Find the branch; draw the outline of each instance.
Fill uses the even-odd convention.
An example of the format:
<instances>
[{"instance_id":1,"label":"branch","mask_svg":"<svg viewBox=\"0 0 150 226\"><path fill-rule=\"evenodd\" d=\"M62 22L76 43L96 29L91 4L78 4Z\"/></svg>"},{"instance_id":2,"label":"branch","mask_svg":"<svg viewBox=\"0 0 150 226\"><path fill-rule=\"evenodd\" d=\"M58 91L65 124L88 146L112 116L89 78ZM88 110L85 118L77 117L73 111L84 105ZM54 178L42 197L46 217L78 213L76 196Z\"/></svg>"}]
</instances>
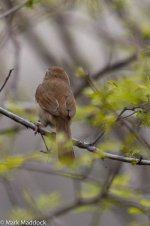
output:
<instances>
[{"instance_id":1,"label":"branch","mask_svg":"<svg viewBox=\"0 0 150 226\"><path fill-rule=\"evenodd\" d=\"M108 195L109 200L110 198L110 202L111 200L116 202L120 205L118 206L128 207L126 208L130 207L134 207L138 209L144 214L149 215L150 208L147 205L147 207L143 205L139 202L136 200L132 200L130 197L129 200L126 196L126 198L119 196L116 195L111 192Z\"/></svg>"},{"instance_id":2,"label":"branch","mask_svg":"<svg viewBox=\"0 0 150 226\"><path fill-rule=\"evenodd\" d=\"M112 64L113 65L107 65L101 70L93 75L94 80L95 79L99 79L97 78L101 77L106 73L112 72L120 69L123 67L124 67L130 64L136 60L137 59L137 55L135 54L132 55L124 59Z\"/></svg>"},{"instance_id":3,"label":"branch","mask_svg":"<svg viewBox=\"0 0 150 226\"><path fill-rule=\"evenodd\" d=\"M28 0L24 1L24 2L20 4L15 6L9 10L8 10L2 14L0 15L0 19L2 19L8 16L9 16L9 15L14 13L20 9L30 1L31 0Z\"/></svg>"},{"instance_id":4,"label":"branch","mask_svg":"<svg viewBox=\"0 0 150 226\"><path fill-rule=\"evenodd\" d=\"M65 206L59 208L55 210L48 214L39 216L35 219L38 220L43 220L49 221L53 220L54 217L58 217L68 213L69 212L78 208L80 208L86 206L94 206L98 204L99 202L99 196L97 196L93 198L83 198L85 199L80 198L78 201L74 201L74 202ZM113 195L110 191L110 194L108 194L108 199L110 199L116 202L122 206L130 207L134 207L138 209L144 214L149 214L150 209L148 208L150 207L146 207L143 205L134 200L129 199L120 197L116 195Z\"/></svg>"},{"instance_id":5,"label":"branch","mask_svg":"<svg viewBox=\"0 0 150 226\"><path fill-rule=\"evenodd\" d=\"M142 165L150 165L150 160L134 158L130 157L125 157L120 155L108 153L109 152L102 152L101 154L103 159L107 158L113 160L129 163L133 164ZM4 109L5 108L0 107L0 113L13 120L18 123L19 123L27 128L29 128L33 130L34 131L36 131L37 128L35 124L11 112ZM74 145L82 149L86 149L87 151L92 152L101 151L95 146L91 145L91 144L86 142L82 142L76 139L72 139ZM43 135L50 135L54 136L55 134L54 132L50 132L44 129L41 128L40 127L38 132Z\"/></svg>"},{"instance_id":6,"label":"branch","mask_svg":"<svg viewBox=\"0 0 150 226\"><path fill-rule=\"evenodd\" d=\"M112 64L113 65L108 65L104 66L101 70L91 76L93 79L97 79L103 76L108 73L121 69L121 68L126 66L130 64L136 60L137 58L136 54L134 54L128 57L129 58L124 59ZM81 84L77 89L74 94L75 94L76 97L79 96L79 95L83 89L84 88L88 85L88 83L87 79L82 82L84 83L81 83Z\"/></svg>"},{"instance_id":7,"label":"branch","mask_svg":"<svg viewBox=\"0 0 150 226\"><path fill-rule=\"evenodd\" d=\"M45 219L43 220L49 221L53 220L54 217L58 217L63 215L71 211L84 206L95 205L99 202L99 195L98 197L84 199L80 198L80 199L69 204L65 206L59 208L55 210L48 214L39 216L36 218L35 219L40 221L41 220Z\"/></svg>"},{"instance_id":8,"label":"branch","mask_svg":"<svg viewBox=\"0 0 150 226\"><path fill-rule=\"evenodd\" d=\"M139 110L144 110L144 108L149 104L147 103L145 104L143 104L138 106L128 107L124 107L123 109L119 114L117 118L117 122L121 117L126 111L133 111L133 113L137 113L138 111ZM122 118L125 118L130 116L133 114L129 114L131 115L128 115ZM136 109L137 111L135 111Z\"/></svg>"},{"instance_id":9,"label":"branch","mask_svg":"<svg viewBox=\"0 0 150 226\"><path fill-rule=\"evenodd\" d=\"M3 90L7 82L11 75L11 74L14 69L10 69L10 70L1 88L0 87L0 92Z\"/></svg>"},{"instance_id":10,"label":"branch","mask_svg":"<svg viewBox=\"0 0 150 226\"><path fill-rule=\"evenodd\" d=\"M0 107L0 113L11 119L20 124L26 127L27 128L29 128L33 130L34 131L36 131L36 125L34 123L30 122L27 120L11 112L4 109L5 108ZM41 128L39 128L39 133L45 135L49 132Z\"/></svg>"}]
</instances>

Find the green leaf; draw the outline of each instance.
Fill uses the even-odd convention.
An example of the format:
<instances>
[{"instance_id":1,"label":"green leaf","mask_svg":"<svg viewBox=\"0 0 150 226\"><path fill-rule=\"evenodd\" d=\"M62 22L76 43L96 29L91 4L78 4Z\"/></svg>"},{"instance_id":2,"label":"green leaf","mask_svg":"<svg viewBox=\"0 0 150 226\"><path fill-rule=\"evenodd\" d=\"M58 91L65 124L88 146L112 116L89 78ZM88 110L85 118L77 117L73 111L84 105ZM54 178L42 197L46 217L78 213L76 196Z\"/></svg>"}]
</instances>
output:
<instances>
[{"instance_id":1,"label":"green leaf","mask_svg":"<svg viewBox=\"0 0 150 226\"><path fill-rule=\"evenodd\" d=\"M144 125L150 127L150 115L149 111L145 113L146 112L139 111L137 114L137 118L141 121L141 125Z\"/></svg>"},{"instance_id":2,"label":"green leaf","mask_svg":"<svg viewBox=\"0 0 150 226\"><path fill-rule=\"evenodd\" d=\"M141 214L142 212L140 209L133 207L129 208L128 207L128 212L133 215Z\"/></svg>"},{"instance_id":3,"label":"green leaf","mask_svg":"<svg viewBox=\"0 0 150 226\"><path fill-rule=\"evenodd\" d=\"M37 119L37 114L35 112L34 107L33 110L27 110L23 108L14 102L10 102L7 108L9 110L16 114L18 114L18 115L23 117L28 118L28 120L32 121L36 121Z\"/></svg>"},{"instance_id":4,"label":"green leaf","mask_svg":"<svg viewBox=\"0 0 150 226\"><path fill-rule=\"evenodd\" d=\"M81 67L78 67L75 72L76 76L80 78L85 78L86 77L88 73Z\"/></svg>"},{"instance_id":5,"label":"green leaf","mask_svg":"<svg viewBox=\"0 0 150 226\"><path fill-rule=\"evenodd\" d=\"M139 160L140 159L136 159L132 160L131 164L133 165L133 166L138 164Z\"/></svg>"},{"instance_id":6,"label":"green leaf","mask_svg":"<svg viewBox=\"0 0 150 226\"><path fill-rule=\"evenodd\" d=\"M136 196L137 195L133 193L133 191L128 190L130 189L124 188L117 188L119 189L112 187L110 190L112 193L113 194L126 198L135 198Z\"/></svg>"},{"instance_id":7,"label":"green leaf","mask_svg":"<svg viewBox=\"0 0 150 226\"><path fill-rule=\"evenodd\" d=\"M90 213L95 211L96 207L94 207L90 205L91 206L83 206L79 207L74 210L75 213L79 213L90 212Z\"/></svg>"},{"instance_id":8,"label":"green leaf","mask_svg":"<svg viewBox=\"0 0 150 226\"><path fill-rule=\"evenodd\" d=\"M146 199L145 200L144 198L140 200L140 204L146 207L150 207L150 200Z\"/></svg>"},{"instance_id":9,"label":"green leaf","mask_svg":"<svg viewBox=\"0 0 150 226\"><path fill-rule=\"evenodd\" d=\"M82 3L82 5L84 5L90 14L90 15L95 16L101 11L101 2L98 0L91 0L93 1L89 0L77 0L77 3L80 7Z\"/></svg>"},{"instance_id":10,"label":"green leaf","mask_svg":"<svg viewBox=\"0 0 150 226\"><path fill-rule=\"evenodd\" d=\"M139 104L147 101L147 96L149 92L147 88L144 84L138 84L137 80L132 78L125 78L121 80L117 84L117 86L113 86L112 89L112 93L108 98L108 102L109 104L114 106L115 109L118 109L134 105L138 105Z\"/></svg>"},{"instance_id":11,"label":"green leaf","mask_svg":"<svg viewBox=\"0 0 150 226\"><path fill-rule=\"evenodd\" d=\"M10 156L8 157L3 161L0 162L0 174L6 173L19 167L23 164L25 160L24 156Z\"/></svg>"},{"instance_id":12,"label":"green leaf","mask_svg":"<svg viewBox=\"0 0 150 226\"><path fill-rule=\"evenodd\" d=\"M44 212L45 211L48 209L53 208L54 208L58 207L61 202L61 198L59 193L53 192L55 193L53 193L46 195L41 195L41 196L37 198L36 203L36 204L38 208L39 209Z\"/></svg>"},{"instance_id":13,"label":"green leaf","mask_svg":"<svg viewBox=\"0 0 150 226\"><path fill-rule=\"evenodd\" d=\"M26 7L31 8L33 8L34 4L41 2L41 0L31 0L26 3Z\"/></svg>"},{"instance_id":14,"label":"green leaf","mask_svg":"<svg viewBox=\"0 0 150 226\"><path fill-rule=\"evenodd\" d=\"M91 166L93 161L96 157L95 154L88 152L87 153L85 152L84 154L79 157L75 163L75 164L78 170L79 167L84 167L82 166L86 167L90 167Z\"/></svg>"},{"instance_id":15,"label":"green leaf","mask_svg":"<svg viewBox=\"0 0 150 226\"><path fill-rule=\"evenodd\" d=\"M100 187L94 184L88 183L83 183L82 186L82 195L80 195L84 198L92 198L98 195L100 191Z\"/></svg>"},{"instance_id":16,"label":"green leaf","mask_svg":"<svg viewBox=\"0 0 150 226\"><path fill-rule=\"evenodd\" d=\"M24 156L10 156L12 157L8 157L6 161L6 164L9 169L12 169L20 167L24 162L25 160Z\"/></svg>"},{"instance_id":17,"label":"green leaf","mask_svg":"<svg viewBox=\"0 0 150 226\"><path fill-rule=\"evenodd\" d=\"M107 141L101 143L100 145L100 149L103 151L105 151L118 152L118 150L122 150L123 146L123 145L119 140L113 139L110 139L106 140Z\"/></svg>"},{"instance_id":18,"label":"green leaf","mask_svg":"<svg viewBox=\"0 0 150 226\"><path fill-rule=\"evenodd\" d=\"M114 180L113 181L112 188L114 186L115 187L119 186L120 188L120 184L122 188L124 185L124 187L129 184L131 179L129 175L125 174L123 175L116 176Z\"/></svg>"},{"instance_id":19,"label":"green leaf","mask_svg":"<svg viewBox=\"0 0 150 226\"><path fill-rule=\"evenodd\" d=\"M94 111L94 113L95 113L99 112L98 111L97 107L93 106L89 106L91 105L87 106L84 107L82 106L77 106L77 110L74 120L77 121L81 121L83 122L90 121L91 117Z\"/></svg>"},{"instance_id":20,"label":"green leaf","mask_svg":"<svg viewBox=\"0 0 150 226\"><path fill-rule=\"evenodd\" d=\"M31 211L27 209L17 208L13 208L12 213L11 211L10 218L13 220L19 220L17 221L26 220L31 220L33 218L33 214L32 211Z\"/></svg>"},{"instance_id":21,"label":"green leaf","mask_svg":"<svg viewBox=\"0 0 150 226\"><path fill-rule=\"evenodd\" d=\"M106 156L105 152L100 149L102 148L97 149L97 151L95 153L97 157L98 160L99 158L103 160L107 157Z\"/></svg>"},{"instance_id":22,"label":"green leaf","mask_svg":"<svg viewBox=\"0 0 150 226\"><path fill-rule=\"evenodd\" d=\"M150 29L149 24L144 23L141 27L143 36L145 39L150 39Z\"/></svg>"},{"instance_id":23,"label":"green leaf","mask_svg":"<svg viewBox=\"0 0 150 226\"><path fill-rule=\"evenodd\" d=\"M126 2L123 0L114 0L113 3L113 4L115 8L116 9L121 10L119 9L124 9L125 5L126 7Z\"/></svg>"}]
</instances>

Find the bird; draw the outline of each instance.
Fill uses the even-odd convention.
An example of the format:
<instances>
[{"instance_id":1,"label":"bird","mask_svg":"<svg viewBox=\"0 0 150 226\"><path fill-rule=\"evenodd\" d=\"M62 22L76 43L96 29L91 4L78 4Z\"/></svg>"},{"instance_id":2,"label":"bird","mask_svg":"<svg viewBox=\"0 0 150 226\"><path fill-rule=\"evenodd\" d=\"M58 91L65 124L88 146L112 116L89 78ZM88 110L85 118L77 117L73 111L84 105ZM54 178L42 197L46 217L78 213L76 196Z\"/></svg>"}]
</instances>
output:
<instances>
[{"instance_id":1,"label":"bird","mask_svg":"<svg viewBox=\"0 0 150 226\"><path fill-rule=\"evenodd\" d=\"M58 66L52 66L48 68L41 84L37 88L35 94L35 98L38 104L39 108L38 112L39 116L39 120L42 126L46 127L47 125L52 126L56 128L56 141L58 153L58 159L62 162L73 162L75 159L71 134L71 127L70 129L72 119L75 115L76 111L76 103L70 83L69 77L63 68ZM63 134L64 138L63 141L59 139L59 134ZM68 146L65 144L69 144Z\"/></svg>"}]
</instances>

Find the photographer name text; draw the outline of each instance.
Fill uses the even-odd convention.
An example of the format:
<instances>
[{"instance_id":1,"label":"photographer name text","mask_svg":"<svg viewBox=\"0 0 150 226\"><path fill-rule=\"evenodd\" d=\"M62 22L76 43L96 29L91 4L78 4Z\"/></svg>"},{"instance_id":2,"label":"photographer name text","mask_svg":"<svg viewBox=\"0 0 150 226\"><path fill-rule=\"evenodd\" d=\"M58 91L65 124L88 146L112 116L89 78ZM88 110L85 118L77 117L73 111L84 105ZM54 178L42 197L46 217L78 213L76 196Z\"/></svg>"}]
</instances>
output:
<instances>
[{"instance_id":1,"label":"photographer name text","mask_svg":"<svg viewBox=\"0 0 150 226\"><path fill-rule=\"evenodd\" d=\"M8 225L12 226L10 225L14 226L19 225L19 226L23 225L30 226L42 226L47 225L47 222L44 220L0 220L0 225Z\"/></svg>"}]
</instances>

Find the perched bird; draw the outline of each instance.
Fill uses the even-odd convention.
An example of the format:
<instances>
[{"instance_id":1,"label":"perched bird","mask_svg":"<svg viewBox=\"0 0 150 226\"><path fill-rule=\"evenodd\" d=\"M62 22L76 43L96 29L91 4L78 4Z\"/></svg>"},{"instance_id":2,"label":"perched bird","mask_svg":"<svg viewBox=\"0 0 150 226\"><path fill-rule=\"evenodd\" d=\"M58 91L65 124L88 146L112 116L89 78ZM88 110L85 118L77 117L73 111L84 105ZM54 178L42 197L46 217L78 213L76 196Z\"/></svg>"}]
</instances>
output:
<instances>
[{"instance_id":1,"label":"perched bird","mask_svg":"<svg viewBox=\"0 0 150 226\"><path fill-rule=\"evenodd\" d=\"M72 162L75 158L72 141L71 136L71 131L70 127L71 123L71 120L75 114L76 110L76 104L74 96L70 85L70 81L68 76L64 69L60 67L56 66L51 66L46 73L42 83L38 87L36 91L35 96L37 102L39 106L39 117L40 121L43 126L48 126L48 125L56 127L56 139L58 151L58 156L60 160L64 161L68 161ZM62 142L58 138L60 133L64 133L64 138ZM67 147L66 143L70 143L71 144Z\"/></svg>"}]
</instances>

